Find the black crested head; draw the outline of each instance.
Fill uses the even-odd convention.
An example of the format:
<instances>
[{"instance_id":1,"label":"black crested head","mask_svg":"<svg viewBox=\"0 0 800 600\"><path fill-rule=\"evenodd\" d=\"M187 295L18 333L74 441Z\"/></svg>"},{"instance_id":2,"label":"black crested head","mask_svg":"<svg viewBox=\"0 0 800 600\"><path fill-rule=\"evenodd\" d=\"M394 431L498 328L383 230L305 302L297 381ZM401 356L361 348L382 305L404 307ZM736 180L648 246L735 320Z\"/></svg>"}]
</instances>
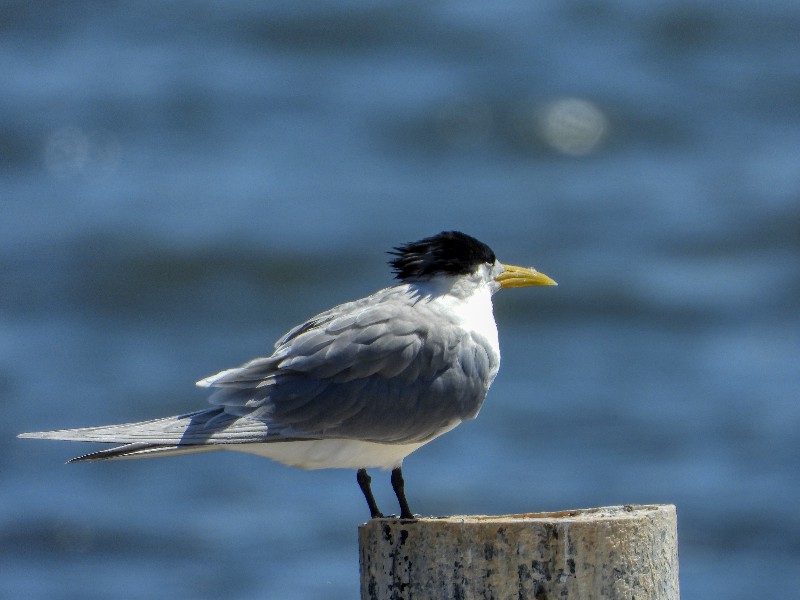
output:
<instances>
[{"instance_id":1,"label":"black crested head","mask_svg":"<svg viewBox=\"0 0 800 600\"><path fill-rule=\"evenodd\" d=\"M397 247L389 253L397 257L389 262L395 273L396 278L402 280L413 280L430 277L441 274L454 275L464 275L472 272L481 264L486 263L493 264L497 258L489 246L470 236L457 231L450 231Z\"/></svg>"}]
</instances>

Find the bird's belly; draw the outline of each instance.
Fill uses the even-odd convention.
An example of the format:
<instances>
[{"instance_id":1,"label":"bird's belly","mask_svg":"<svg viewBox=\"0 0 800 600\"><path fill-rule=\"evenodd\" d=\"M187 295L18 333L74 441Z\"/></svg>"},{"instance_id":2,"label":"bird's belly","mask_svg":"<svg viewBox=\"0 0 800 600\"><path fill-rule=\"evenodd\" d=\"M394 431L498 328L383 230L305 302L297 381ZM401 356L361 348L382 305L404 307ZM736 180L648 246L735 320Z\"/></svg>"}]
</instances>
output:
<instances>
[{"instance_id":1,"label":"bird's belly","mask_svg":"<svg viewBox=\"0 0 800 600\"><path fill-rule=\"evenodd\" d=\"M268 458L293 467L309 470L328 468L346 468L350 469L371 468L392 469L399 466L404 458L427 442L420 442L405 444L387 444L347 439L325 439L284 442L231 444L221 446L226 450L248 453Z\"/></svg>"}]
</instances>

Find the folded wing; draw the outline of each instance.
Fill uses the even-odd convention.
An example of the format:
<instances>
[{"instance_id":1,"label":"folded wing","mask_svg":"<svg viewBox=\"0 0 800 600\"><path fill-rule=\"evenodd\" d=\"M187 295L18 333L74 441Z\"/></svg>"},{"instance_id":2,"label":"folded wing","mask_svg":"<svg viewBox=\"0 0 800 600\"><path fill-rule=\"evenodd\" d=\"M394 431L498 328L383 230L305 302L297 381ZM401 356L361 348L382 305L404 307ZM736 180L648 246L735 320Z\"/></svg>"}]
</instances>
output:
<instances>
[{"instance_id":1,"label":"folded wing","mask_svg":"<svg viewBox=\"0 0 800 600\"><path fill-rule=\"evenodd\" d=\"M400 289L384 290L384 296L339 307L315 318L284 336L272 357L257 360L205 380L201 384L217 388L210 398L211 403L225 407L226 412L281 425L285 433L297 439L349 438L386 443L402 443L426 441L465 419L475 416L497 369L497 361L488 351L488 342L466 332L449 321L432 306Z\"/></svg>"},{"instance_id":2,"label":"folded wing","mask_svg":"<svg viewBox=\"0 0 800 600\"><path fill-rule=\"evenodd\" d=\"M135 457L203 451L230 444L325 439L356 439L389 444L425 442L477 414L498 366L498 358L492 354L487 341L456 326L432 306L401 288L389 288L363 300L338 306L293 329L277 342L274 354L201 380L197 385L214 388L209 400L214 407L193 413L137 423L24 434L20 437L121 443L126 445L88 455L78 460Z\"/></svg>"}]
</instances>

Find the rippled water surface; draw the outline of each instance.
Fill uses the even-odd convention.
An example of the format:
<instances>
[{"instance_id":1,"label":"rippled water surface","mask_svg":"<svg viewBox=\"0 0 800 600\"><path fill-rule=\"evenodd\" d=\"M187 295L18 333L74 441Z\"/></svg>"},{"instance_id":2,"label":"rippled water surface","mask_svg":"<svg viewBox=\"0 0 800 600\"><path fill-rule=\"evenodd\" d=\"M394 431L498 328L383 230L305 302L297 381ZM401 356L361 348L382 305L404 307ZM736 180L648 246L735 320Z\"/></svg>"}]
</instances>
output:
<instances>
[{"instance_id":1,"label":"rippled water surface","mask_svg":"<svg viewBox=\"0 0 800 600\"><path fill-rule=\"evenodd\" d=\"M604 2L77 3L6 3L0 23L0 391L5 416L0 423L0 598L357 598L356 526L368 516L351 471L299 472L250 456L222 453L160 460L63 466L66 459L94 447L14 439L22 431L122 422L186 412L205 403L195 380L269 351L273 340L302 318L389 284L386 249L446 229L462 229L489 243L504 262L534 265L559 280L559 288L511 290L495 297L504 364L480 416L406 459L408 499L421 514L512 513L629 503L676 503L679 512L682 598L791 598L800 586L800 521L794 508L800 493L800 93L800 5L794 2L668 2L657 4ZM387 474L373 473L379 503L394 507Z\"/></svg>"}]
</instances>

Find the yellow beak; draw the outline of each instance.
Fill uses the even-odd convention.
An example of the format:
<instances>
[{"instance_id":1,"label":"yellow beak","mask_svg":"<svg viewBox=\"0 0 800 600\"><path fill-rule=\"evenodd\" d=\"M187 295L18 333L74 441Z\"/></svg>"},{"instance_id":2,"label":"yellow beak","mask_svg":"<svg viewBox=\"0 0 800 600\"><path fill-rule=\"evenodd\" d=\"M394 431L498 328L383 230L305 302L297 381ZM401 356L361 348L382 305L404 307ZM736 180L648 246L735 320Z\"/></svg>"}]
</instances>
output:
<instances>
[{"instance_id":1,"label":"yellow beak","mask_svg":"<svg viewBox=\"0 0 800 600\"><path fill-rule=\"evenodd\" d=\"M504 271L497 276L496 281L501 284L501 288L508 288L532 286L545 285L549 286L553 285L557 285L556 281L544 274L530 268L502 264Z\"/></svg>"}]
</instances>

